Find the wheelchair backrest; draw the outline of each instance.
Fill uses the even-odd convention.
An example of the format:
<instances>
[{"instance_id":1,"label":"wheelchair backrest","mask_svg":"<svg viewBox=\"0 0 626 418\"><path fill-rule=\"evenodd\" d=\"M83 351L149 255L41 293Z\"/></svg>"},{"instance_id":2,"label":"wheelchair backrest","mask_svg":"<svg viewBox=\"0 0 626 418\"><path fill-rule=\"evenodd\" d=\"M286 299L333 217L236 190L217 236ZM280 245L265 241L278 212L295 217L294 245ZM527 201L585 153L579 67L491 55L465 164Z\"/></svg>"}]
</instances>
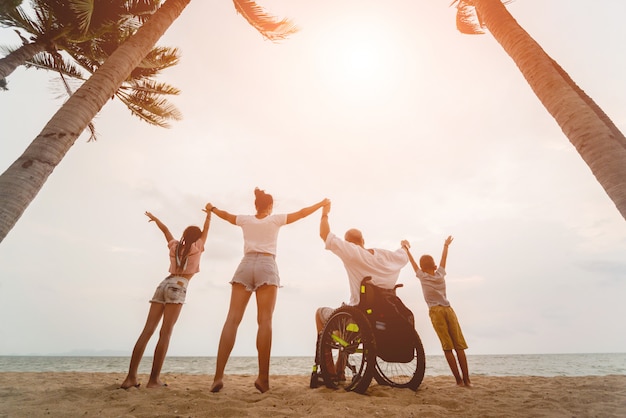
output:
<instances>
[{"instance_id":1,"label":"wheelchair backrest","mask_svg":"<svg viewBox=\"0 0 626 418\"><path fill-rule=\"evenodd\" d=\"M361 282L359 307L365 314L372 328L376 340L377 356L388 362L399 362L404 363L414 360L414 337L415 332L413 312L396 296L396 289L384 289L371 284L371 277L366 277Z\"/></svg>"},{"instance_id":2,"label":"wheelchair backrest","mask_svg":"<svg viewBox=\"0 0 626 418\"><path fill-rule=\"evenodd\" d=\"M360 288L360 295L359 308L365 312L368 317L376 320L395 321L406 321L414 326L414 318L413 314L396 295L396 288L403 285L398 285L393 289L384 289L374 285L371 282L371 277L367 276L362 280Z\"/></svg>"}]
</instances>

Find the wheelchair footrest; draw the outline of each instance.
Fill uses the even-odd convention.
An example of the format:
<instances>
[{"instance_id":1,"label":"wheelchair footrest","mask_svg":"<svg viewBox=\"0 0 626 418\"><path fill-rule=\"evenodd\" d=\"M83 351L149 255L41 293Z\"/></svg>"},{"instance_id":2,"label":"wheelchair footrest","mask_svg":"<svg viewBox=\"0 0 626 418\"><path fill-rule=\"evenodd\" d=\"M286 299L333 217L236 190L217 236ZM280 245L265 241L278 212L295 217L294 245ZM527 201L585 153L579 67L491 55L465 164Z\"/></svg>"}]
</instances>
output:
<instances>
[{"instance_id":1,"label":"wheelchair footrest","mask_svg":"<svg viewBox=\"0 0 626 418\"><path fill-rule=\"evenodd\" d=\"M325 385L324 380L320 373L318 373L315 371L311 373L310 384L310 388L312 389L320 387Z\"/></svg>"}]
</instances>

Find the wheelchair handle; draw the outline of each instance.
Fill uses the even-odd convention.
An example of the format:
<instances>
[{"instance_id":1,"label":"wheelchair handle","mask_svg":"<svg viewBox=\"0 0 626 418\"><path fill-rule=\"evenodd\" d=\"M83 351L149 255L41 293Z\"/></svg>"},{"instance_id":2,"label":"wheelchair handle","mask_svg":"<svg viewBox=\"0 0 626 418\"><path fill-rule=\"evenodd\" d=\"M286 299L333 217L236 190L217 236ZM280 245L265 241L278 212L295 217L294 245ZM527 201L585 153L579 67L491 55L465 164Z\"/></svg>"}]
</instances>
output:
<instances>
[{"instance_id":1,"label":"wheelchair handle","mask_svg":"<svg viewBox=\"0 0 626 418\"><path fill-rule=\"evenodd\" d=\"M371 281L372 279L372 277L371 276L367 276L363 278L361 283L362 285L366 283ZM403 284L401 283L394 285L394 290L398 288L403 287Z\"/></svg>"}]
</instances>

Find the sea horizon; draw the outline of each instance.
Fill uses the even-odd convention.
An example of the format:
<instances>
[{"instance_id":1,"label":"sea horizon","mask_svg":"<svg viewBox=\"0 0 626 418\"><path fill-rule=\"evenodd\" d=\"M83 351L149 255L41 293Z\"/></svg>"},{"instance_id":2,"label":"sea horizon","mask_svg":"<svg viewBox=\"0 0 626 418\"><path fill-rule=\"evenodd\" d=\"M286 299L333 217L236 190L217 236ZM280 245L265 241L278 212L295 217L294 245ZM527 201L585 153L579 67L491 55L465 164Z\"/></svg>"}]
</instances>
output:
<instances>
[{"instance_id":1,"label":"sea horizon","mask_svg":"<svg viewBox=\"0 0 626 418\"><path fill-rule=\"evenodd\" d=\"M126 350L96 350L83 349L79 350L67 351L56 353L32 353L24 354L20 353L0 354L0 357L130 357L130 351ZM470 353L466 350L466 355L479 356L505 356L509 355L514 356L537 355L573 355L606 354L626 354L626 352L607 351L589 352L547 352L525 353ZM216 357L216 355L194 354L172 354L171 357ZM310 354L290 354L286 355L272 355L272 357L310 357ZM444 356L443 352L435 352L433 353L426 353L426 356ZM231 357L256 357L256 354L239 355Z\"/></svg>"},{"instance_id":2,"label":"sea horizon","mask_svg":"<svg viewBox=\"0 0 626 418\"><path fill-rule=\"evenodd\" d=\"M470 374L489 376L587 376L626 375L626 353L548 353L544 354L467 354ZM0 372L57 372L126 373L130 359L130 355L95 355L0 355ZM172 373L210 375L214 373L216 356L167 356L163 368L163 373ZM314 360L314 356L272 356L270 366L271 373L275 375L307 375L311 373ZM257 373L257 356L231 356L226 367L226 374L236 374L253 375ZM437 376L451 374L443 354L426 355L426 375ZM149 374L152 356L144 356L139 369L139 374Z\"/></svg>"}]
</instances>

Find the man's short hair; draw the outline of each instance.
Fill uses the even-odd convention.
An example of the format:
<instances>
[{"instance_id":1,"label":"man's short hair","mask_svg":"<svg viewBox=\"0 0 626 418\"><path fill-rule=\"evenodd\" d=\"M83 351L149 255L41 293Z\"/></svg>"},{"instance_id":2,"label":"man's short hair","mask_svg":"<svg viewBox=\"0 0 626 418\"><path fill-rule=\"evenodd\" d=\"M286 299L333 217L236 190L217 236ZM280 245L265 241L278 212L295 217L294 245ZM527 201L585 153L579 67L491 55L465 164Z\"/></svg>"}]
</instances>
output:
<instances>
[{"instance_id":1,"label":"man's short hair","mask_svg":"<svg viewBox=\"0 0 626 418\"><path fill-rule=\"evenodd\" d=\"M356 229L352 228L354 229L349 229L345 234L344 239L349 242L353 243L357 245L363 245L364 241L363 236L360 230Z\"/></svg>"}]
</instances>

